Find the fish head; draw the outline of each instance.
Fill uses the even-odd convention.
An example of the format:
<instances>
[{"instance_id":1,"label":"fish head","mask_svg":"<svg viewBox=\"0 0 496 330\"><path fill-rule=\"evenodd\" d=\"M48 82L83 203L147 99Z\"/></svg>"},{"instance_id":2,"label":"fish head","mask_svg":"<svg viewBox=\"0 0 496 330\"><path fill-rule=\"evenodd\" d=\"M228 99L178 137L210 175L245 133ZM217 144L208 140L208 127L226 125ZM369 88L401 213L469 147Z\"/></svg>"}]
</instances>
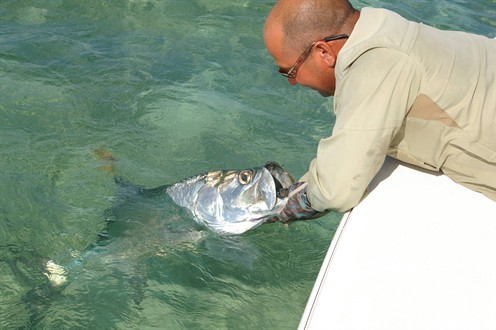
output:
<instances>
[{"instance_id":1,"label":"fish head","mask_svg":"<svg viewBox=\"0 0 496 330\"><path fill-rule=\"evenodd\" d=\"M196 192L196 197L191 209L197 221L216 231L231 234L240 234L276 216L282 209L286 203L286 193L290 185L295 182L294 178L278 164L273 162L268 162L262 167L233 171L234 170L216 171L206 173L203 179L203 185Z\"/></svg>"}]
</instances>

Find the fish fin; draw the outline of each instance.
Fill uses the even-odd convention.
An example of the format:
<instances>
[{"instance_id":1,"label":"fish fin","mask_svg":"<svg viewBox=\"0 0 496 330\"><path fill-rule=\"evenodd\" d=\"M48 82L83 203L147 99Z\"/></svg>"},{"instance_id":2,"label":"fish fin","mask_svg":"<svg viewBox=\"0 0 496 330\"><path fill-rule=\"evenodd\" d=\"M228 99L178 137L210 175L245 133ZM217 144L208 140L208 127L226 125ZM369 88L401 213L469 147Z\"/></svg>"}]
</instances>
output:
<instances>
[{"instance_id":1,"label":"fish fin","mask_svg":"<svg viewBox=\"0 0 496 330\"><path fill-rule=\"evenodd\" d=\"M159 186L155 188L148 189L142 186L133 184L129 182L123 178L119 176L114 176L114 181L119 188L119 197L127 197L133 195L140 195L144 197L152 197L164 194L170 185L165 185Z\"/></svg>"},{"instance_id":2,"label":"fish fin","mask_svg":"<svg viewBox=\"0 0 496 330\"><path fill-rule=\"evenodd\" d=\"M113 154L111 151L107 150L102 147L99 147L92 151L94 156L99 162L103 163L98 168L99 171L101 171L109 173L113 175L115 174L115 163L117 159Z\"/></svg>"},{"instance_id":3,"label":"fish fin","mask_svg":"<svg viewBox=\"0 0 496 330\"><path fill-rule=\"evenodd\" d=\"M140 194L146 197L151 197L165 194L168 187L170 187L170 185L163 185L158 187L149 189L140 189Z\"/></svg>"},{"instance_id":4,"label":"fish fin","mask_svg":"<svg viewBox=\"0 0 496 330\"><path fill-rule=\"evenodd\" d=\"M133 196L138 194L143 188L137 185L135 185L126 180L120 176L114 176L114 181L118 187L118 197L120 198Z\"/></svg>"}]
</instances>

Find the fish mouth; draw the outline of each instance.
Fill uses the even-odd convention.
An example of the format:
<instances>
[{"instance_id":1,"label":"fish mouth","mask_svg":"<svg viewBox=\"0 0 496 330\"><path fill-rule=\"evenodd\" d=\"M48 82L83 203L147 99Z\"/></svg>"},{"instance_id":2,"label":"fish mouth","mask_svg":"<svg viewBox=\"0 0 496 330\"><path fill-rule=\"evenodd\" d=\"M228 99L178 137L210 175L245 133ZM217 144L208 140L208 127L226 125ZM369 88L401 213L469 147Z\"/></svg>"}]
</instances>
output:
<instances>
[{"instance_id":1,"label":"fish mouth","mask_svg":"<svg viewBox=\"0 0 496 330\"><path fill-rule=\"evenodd\" d=\"M288 192L289 188L295 181L292 175L281 167L278 163L271 161L265 163L264 167L269 171L274 181L276 194L278 198L285 198L288 196Z\"/></svg>"}]
</instances>

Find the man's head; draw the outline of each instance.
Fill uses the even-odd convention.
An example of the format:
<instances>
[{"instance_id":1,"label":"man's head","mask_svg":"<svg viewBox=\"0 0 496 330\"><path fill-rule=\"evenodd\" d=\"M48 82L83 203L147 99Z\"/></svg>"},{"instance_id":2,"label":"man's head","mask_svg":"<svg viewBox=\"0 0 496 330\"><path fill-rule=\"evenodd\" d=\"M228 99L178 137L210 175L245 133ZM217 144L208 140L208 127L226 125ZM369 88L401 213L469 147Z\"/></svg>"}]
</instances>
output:
<instances>
[{"instance_id":1,"label":"man's head","mask_svg":"<svg viewBox=\"0 0 496 330\"><path fill-rule=\"evenodd\" d=\"M293 84L298 83L316 90L324 96L330 96L334 94L335 88L335 82L334 69L338 53L346 41L345 37L323 39L324 38L350 34L359 15L358 11L354 10L348 0L279 0L268 15L264 31L265 45L279 67L281 73L287 73L292 69L288 81Z\"/></svg>"}]
</instances>

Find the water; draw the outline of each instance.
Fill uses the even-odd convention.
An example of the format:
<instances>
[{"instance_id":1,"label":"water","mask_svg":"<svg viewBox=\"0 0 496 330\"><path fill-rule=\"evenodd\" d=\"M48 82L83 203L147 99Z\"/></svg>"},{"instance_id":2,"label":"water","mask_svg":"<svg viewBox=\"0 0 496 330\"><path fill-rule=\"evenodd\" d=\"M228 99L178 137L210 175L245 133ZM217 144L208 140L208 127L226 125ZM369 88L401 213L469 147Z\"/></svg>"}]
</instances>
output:
<instances>
[{"instance_id":1,"label":"water","mask_svg":"<svg viewBox=\"0 0 496 330\"><path fill-rule=\"evenodd\" d=\"M156 223L88 253L83 252L96 241L98 234L105 226L105 211L116 201L117 189L109 172L98 170L105 165L94 153L100 148L111 151L116 158L115 173L130 181L150 188L208 170L251 167L272 159L286 166L296 177L303 174L315 153L318 140L330 134L334 120L331 100L323 99L314 92L290 86L277 75L273 62L263 47L262 23L273 2L245 0L225 2L215 0L177 1L131 0L124 1L0 0L0 293L0 328L116 328L295 329L341 215L334 212L316 221L296 223L287 228L279 224L265 225L237 237L224 237L196 228L180 210L172 210L169 217L188 230L172 232L161 241ZM496 17L494 1L370 1L353 1L357 7L374 6L388 7L411 19L446 29L455 29L495 36ZM51 259L70 268L70 283L60 294L47 291L42 262Z\"/></svg>"}]
</instances>

